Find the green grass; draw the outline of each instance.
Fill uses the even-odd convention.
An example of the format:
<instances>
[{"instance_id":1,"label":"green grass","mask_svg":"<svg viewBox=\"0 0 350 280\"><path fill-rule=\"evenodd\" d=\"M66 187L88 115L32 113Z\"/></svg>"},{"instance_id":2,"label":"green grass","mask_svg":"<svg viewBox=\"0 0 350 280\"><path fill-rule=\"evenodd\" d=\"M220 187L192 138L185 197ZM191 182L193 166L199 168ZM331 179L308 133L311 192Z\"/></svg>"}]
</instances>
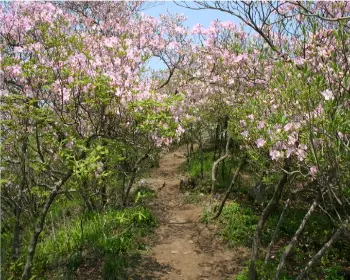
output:
<instances>
[{"instance_id":1,"label":"green grass","mask_svg":"<svg viewBox=\"0 0 350 280\"><path fill-rule=\"evenodd\" d=\"M82 267L86 267L95 271L106 280L126 279L125 270L128 264L126 260L126 256L133 253L137 249L148 248L142 245L141 238L151 231L156 224L156 222L150 211L141 206L119 210L110 209L103 212L86 213L82 215L67 216L63 222L62 215L67 215L67 211L71 212L76 210L73 205L64 210L64 205L52 207L52 213L48 217L47 223L45 229L42 233L36 250L33 271L34 279L55 279L59 280L68 279L79 279L79 275L76 275L76 270ZM2 276L6 279L20 279L20 275L23 270L26 253L26 244L23 244L22 254L19 260L15 263L7 265L7 271L2 271ZM10 249L11 234L5 235L0 236ZM51 230L51 220L55 220L55 231Z\"/></svg>"},{"instance_id":2,"label":"green grass","mask_svg":"<svg viewBox=\"0 0 350 280\"><path fill-rule=\"evenodd\" d=\"M36 262L48 267L66 264L72 271L79 265L80 257L75 253L86 251L85 254L103 255L118 255L129 250L135 249L135 238L142 236L148 232L151 227L155 225L155 220L149 211L141 206L134 208L130 208L118 211L114 210L109 210L103 213L88 213L81 219L73 219L68 226L58 229L54 235L52 234L43 238L37 249ZM66 261L68 256L68 262Z\"/></svg>"},{"instance_id":3,"label":"green grass","mask_svg":"<svg viewBox=\"0 0 350 280\"><path fill-rule=\"evenodd\" d=\"M232 170L236 168L239 164L239 157L233 157L225 160L224 171L222 173L222 163L218 166L217 175L217 188L218 190L222 189L226 189L229 185L232 179ZM203 172L204 176L203 180L199 180L201 185L200 187L205 187L204 189L208 191L211 185L211 178L213 162L213 151L203 151ZM189 165L185 169L190 177L199 179L201 174L201 155L199 151L196 151L191 158ZM223 178L223 173L225 174Z\"/></svg>"},{"instance_id":4,"label":"green grass","mask_svg":"<svg viewBox=\"0 0 350 280\"><path fill-rule=\"evenodd\" d=\"M238 246L245 246L249 247L251 245L252 237L255 231L258 218L253 212L250 208L243 206L235 202L231 202L226 204L220 217L219 220L221 227L220 233L224 240L226 240L231 247Z\"/></svg>"}]
</instances>

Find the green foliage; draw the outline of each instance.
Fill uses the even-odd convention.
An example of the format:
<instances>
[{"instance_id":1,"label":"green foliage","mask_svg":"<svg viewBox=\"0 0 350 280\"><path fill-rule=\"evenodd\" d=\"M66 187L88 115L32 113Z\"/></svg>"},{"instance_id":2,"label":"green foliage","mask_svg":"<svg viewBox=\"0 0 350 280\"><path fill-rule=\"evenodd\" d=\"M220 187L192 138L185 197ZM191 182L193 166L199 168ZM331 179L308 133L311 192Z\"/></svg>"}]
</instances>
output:
<instances>
[{"instance_id":1,"label":"green foliage","mask_svg":"<svg viewBox=\"0 0 350 280\"><path fill-rule=\"evenodd\" d=\"M234 158L230 158L225 160L224 170L225 178L222 177L223 172L222 169L222 162L219 166L217 176L217 186L219 189L224 188L226 189L229 185L231 181L232 177L232 169L238 165L238 161ZM203 168L204 178L201 183L207 186L211 186L211 175L213 163L213 151L203 151ZM190 177L199 178L201 173L201 155L199 151L198 151L193 154L190 160L190 162L188 166L187 171Z\"/></svg>"},{"instance_id":2,"label":"green foliage","mask_svg":"<svg viewBox=\"0 0 350 280\"><path fill-rule=\"evenodd\" d=\"M246 267L237 275L236 275L234 279L237 280L246 280L250 279L248 277L249 270L248 267Z\"/></svg>"},{"instance_id":3,"label":"green foliage","mask_svg":"<svg viewBox=\"0 0 350 280\"><path fill-rule=\"evenodd\" d=\"M53 234L43 237L42 241L38 246L37 261L44 269L53 266L66 266L68 272L73 271L81 265L85 260L85 256L104 257L105 264L103 269L105 273L110 274L114 271L116 273L121 270L113 268L112 261L115 265L122 257L122 253L132 250L137 248L137 238L147 233L155 224L155 219L147 209L140 206L133 208L128 208L120 211L110 210L104 213L88 213L84 215L82 219L75 218L64 227L60 228ZM119 279L117 278L104 278L107 279Z\"/></svg>"},{"instance_id":4,"label":"green foliage","mask_svg":"<svg viewBox=\"0 0 350 280\"><path fill-rule=\"evenodd\" d=\"M103 279L106 280L122 280L127 279L127 275L125 272L125 268L127 265L126 259L122 257L116 258L114 256L108 255L105 260L103 267Z\"/></svg>"},{"instance_id":5,"label":"green foliage","mask_svg":"<svg viewBox=\"0 0 350 280\"><path fill-rule=\"evenodd\" d=\"M344 280L344 275L343 277L342 269L338 264L334 264L334 265L326 269L325 268L326 275L325 280Z\"/></svg>"},{"instance_id":6,"label":"green foliage","mask_svg":"<svg viewBox=\"0 0 350 280\"><path fill-rule=\"evenodd\" d=\"M241 245L246 246L250 246L252 237L254 233L258 219L258 218L253 212L250 208L246 208L242 206L235 202L231 202L225 206L222 213L220 217L220 221L223 225L223 230L222 228L221 234L225 240L227 240L231 246L237 246Z\"/></svg>"},{"instance_id":7,"label":"green foliage","mask_svg":"<svg viewBox=\"0 0 350 280\"><path fill-rule=\"evenodd\" d=\"M190 163L188 167L188 174L192 177L198 177L200 176L201 168L201 157L199 152L198 151L190 158ZM207 177L210 174L213 162L213 152L203 152L203 167L204 173Z\"/></svg>"},{"instance_id":8,"label":"green foliage","mask_svg":"<svg viewBox=\"0 0 350 280\"><path fill-rule=\"evenodd\" d=\"M275 271L276 267L276 263L269 263L265 265L263 262L259 261L256 264L256 266L257 272L259 276L258 277L259 280L270 280L274 278ZM248 274L249 276L249 266L247 266L233 279L238 280L247 280L249 279ZM279 279L282 280L292 280L296 278L294 277L288 276L282 273Z\"/></svg>"},{"instance_id":9,"label":"green foliage","mask_svg":"<svg viewBox=\"0 0 350 280\"><path fill-rule=\"evenodd\" d=\"M155 196L155 195L154 191L149 188L145 187L139 187L135 192L135 204L141 204L146 200L151 198Z\"/></svg>"}]
</instances>

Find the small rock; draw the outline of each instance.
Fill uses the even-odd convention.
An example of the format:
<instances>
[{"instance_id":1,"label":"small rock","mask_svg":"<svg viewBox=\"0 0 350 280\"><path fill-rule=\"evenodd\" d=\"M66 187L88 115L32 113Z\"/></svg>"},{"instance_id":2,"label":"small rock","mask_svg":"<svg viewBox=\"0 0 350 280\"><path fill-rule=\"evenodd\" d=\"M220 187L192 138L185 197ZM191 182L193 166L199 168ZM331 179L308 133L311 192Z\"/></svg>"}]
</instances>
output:
<instances>
[{"instance_id":1,"label":"small rock","mask_svg":"<svg viewBox=\"0 0 350 280\"><path fill-rule=\"evenodd\" d=\"M211 268L209 267L204 267L204 270L207 271L211 271Z\"/></svg>"},{"instance_id":2,"label":"small rock","mask_svg":"<svg viewBox=\"0 0 350 280\"><path fill-rule=\"evenodd\" d=\"M191 251L190 251L189 251L182 252L186 255L191 253Z\"/></svg>"},{"instance_id":3,"label":"small rock","mask_svg":"<svg viewBox=\"0 0 350 280\"><path fill-rule=\"evenodd\" d=\"M172 253L170 254L177 254L179 252L175 250L170 252Z\"/></svg>"},{"instance_id":4,"label":"small rock","mask_svg":"<svg viewBox=\"0 0 350 280\"><path fill-rule=\"evenodd\" d=\"M191 244L195 243L191 240L189 240L189 243Z\"/></svg>"}]
</instances>

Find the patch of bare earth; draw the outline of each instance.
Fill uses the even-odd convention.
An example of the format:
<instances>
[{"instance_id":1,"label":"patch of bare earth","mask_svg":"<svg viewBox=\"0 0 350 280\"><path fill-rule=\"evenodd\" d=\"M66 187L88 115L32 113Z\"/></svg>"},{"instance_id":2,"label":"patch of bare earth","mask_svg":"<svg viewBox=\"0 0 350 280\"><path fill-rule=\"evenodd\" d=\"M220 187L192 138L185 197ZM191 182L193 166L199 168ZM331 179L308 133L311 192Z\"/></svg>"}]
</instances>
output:
<instances>
[{"instance_id":1,"label":"patch of bare earth","mask_svg":"<svg viewBox=\"0 0 350 280\"><path fill-rule=\"evenodd\" d=\"M232 279L240 270L249 256L248 251L244 248L229 249L222 243L217 235L217 229L212 225L207 225L199 221L203 209L202 205L187 204L179 188L180 179L183 175L179 167L185 162L183 147L173 152L170 152L162 157L158 167L153 170L150 177L146 179L146 183L156 192L157 196L151 203L150 207L157 219L159 225L154 236L147 240L152 248L146 253L141 254L138 265L129 270L129 279L178 279L189 280L202 279L215 280Z\"/></svg>"}]
</instances>

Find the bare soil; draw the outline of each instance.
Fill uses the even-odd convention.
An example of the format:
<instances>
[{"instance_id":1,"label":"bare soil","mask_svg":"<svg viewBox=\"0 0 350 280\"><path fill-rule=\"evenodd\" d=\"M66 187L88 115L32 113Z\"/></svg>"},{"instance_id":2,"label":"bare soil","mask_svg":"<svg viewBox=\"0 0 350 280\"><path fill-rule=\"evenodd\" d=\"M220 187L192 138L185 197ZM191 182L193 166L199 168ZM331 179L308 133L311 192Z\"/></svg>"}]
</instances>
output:
<instances>
[{"instance_id":1,"label":"bare soil","mask_svg":"<svg viewBox=\"0 0 350 280\"><path fill-rule=\"evenodd\" d=\"M154 235L148 238L147 243L151 245L151 249L147 252L141 254L137 265L130 269L128 279L152 279L189 280L202 279L215 280L234 279L234 275L238 274L240 270L249 257L249 253L246 248L228 248L222 242L217 234L218 230L213 224L209 225L199 222L204 205L187 204L179 187L180 179L185 176L179 167L185 162L184 148L180 148L168 153L161 158L158 168L153 169L150 177L146 179L146 184L155 191L156 196L149 205L158 222L158 226Z\"/></svg>"}]
</instances>

